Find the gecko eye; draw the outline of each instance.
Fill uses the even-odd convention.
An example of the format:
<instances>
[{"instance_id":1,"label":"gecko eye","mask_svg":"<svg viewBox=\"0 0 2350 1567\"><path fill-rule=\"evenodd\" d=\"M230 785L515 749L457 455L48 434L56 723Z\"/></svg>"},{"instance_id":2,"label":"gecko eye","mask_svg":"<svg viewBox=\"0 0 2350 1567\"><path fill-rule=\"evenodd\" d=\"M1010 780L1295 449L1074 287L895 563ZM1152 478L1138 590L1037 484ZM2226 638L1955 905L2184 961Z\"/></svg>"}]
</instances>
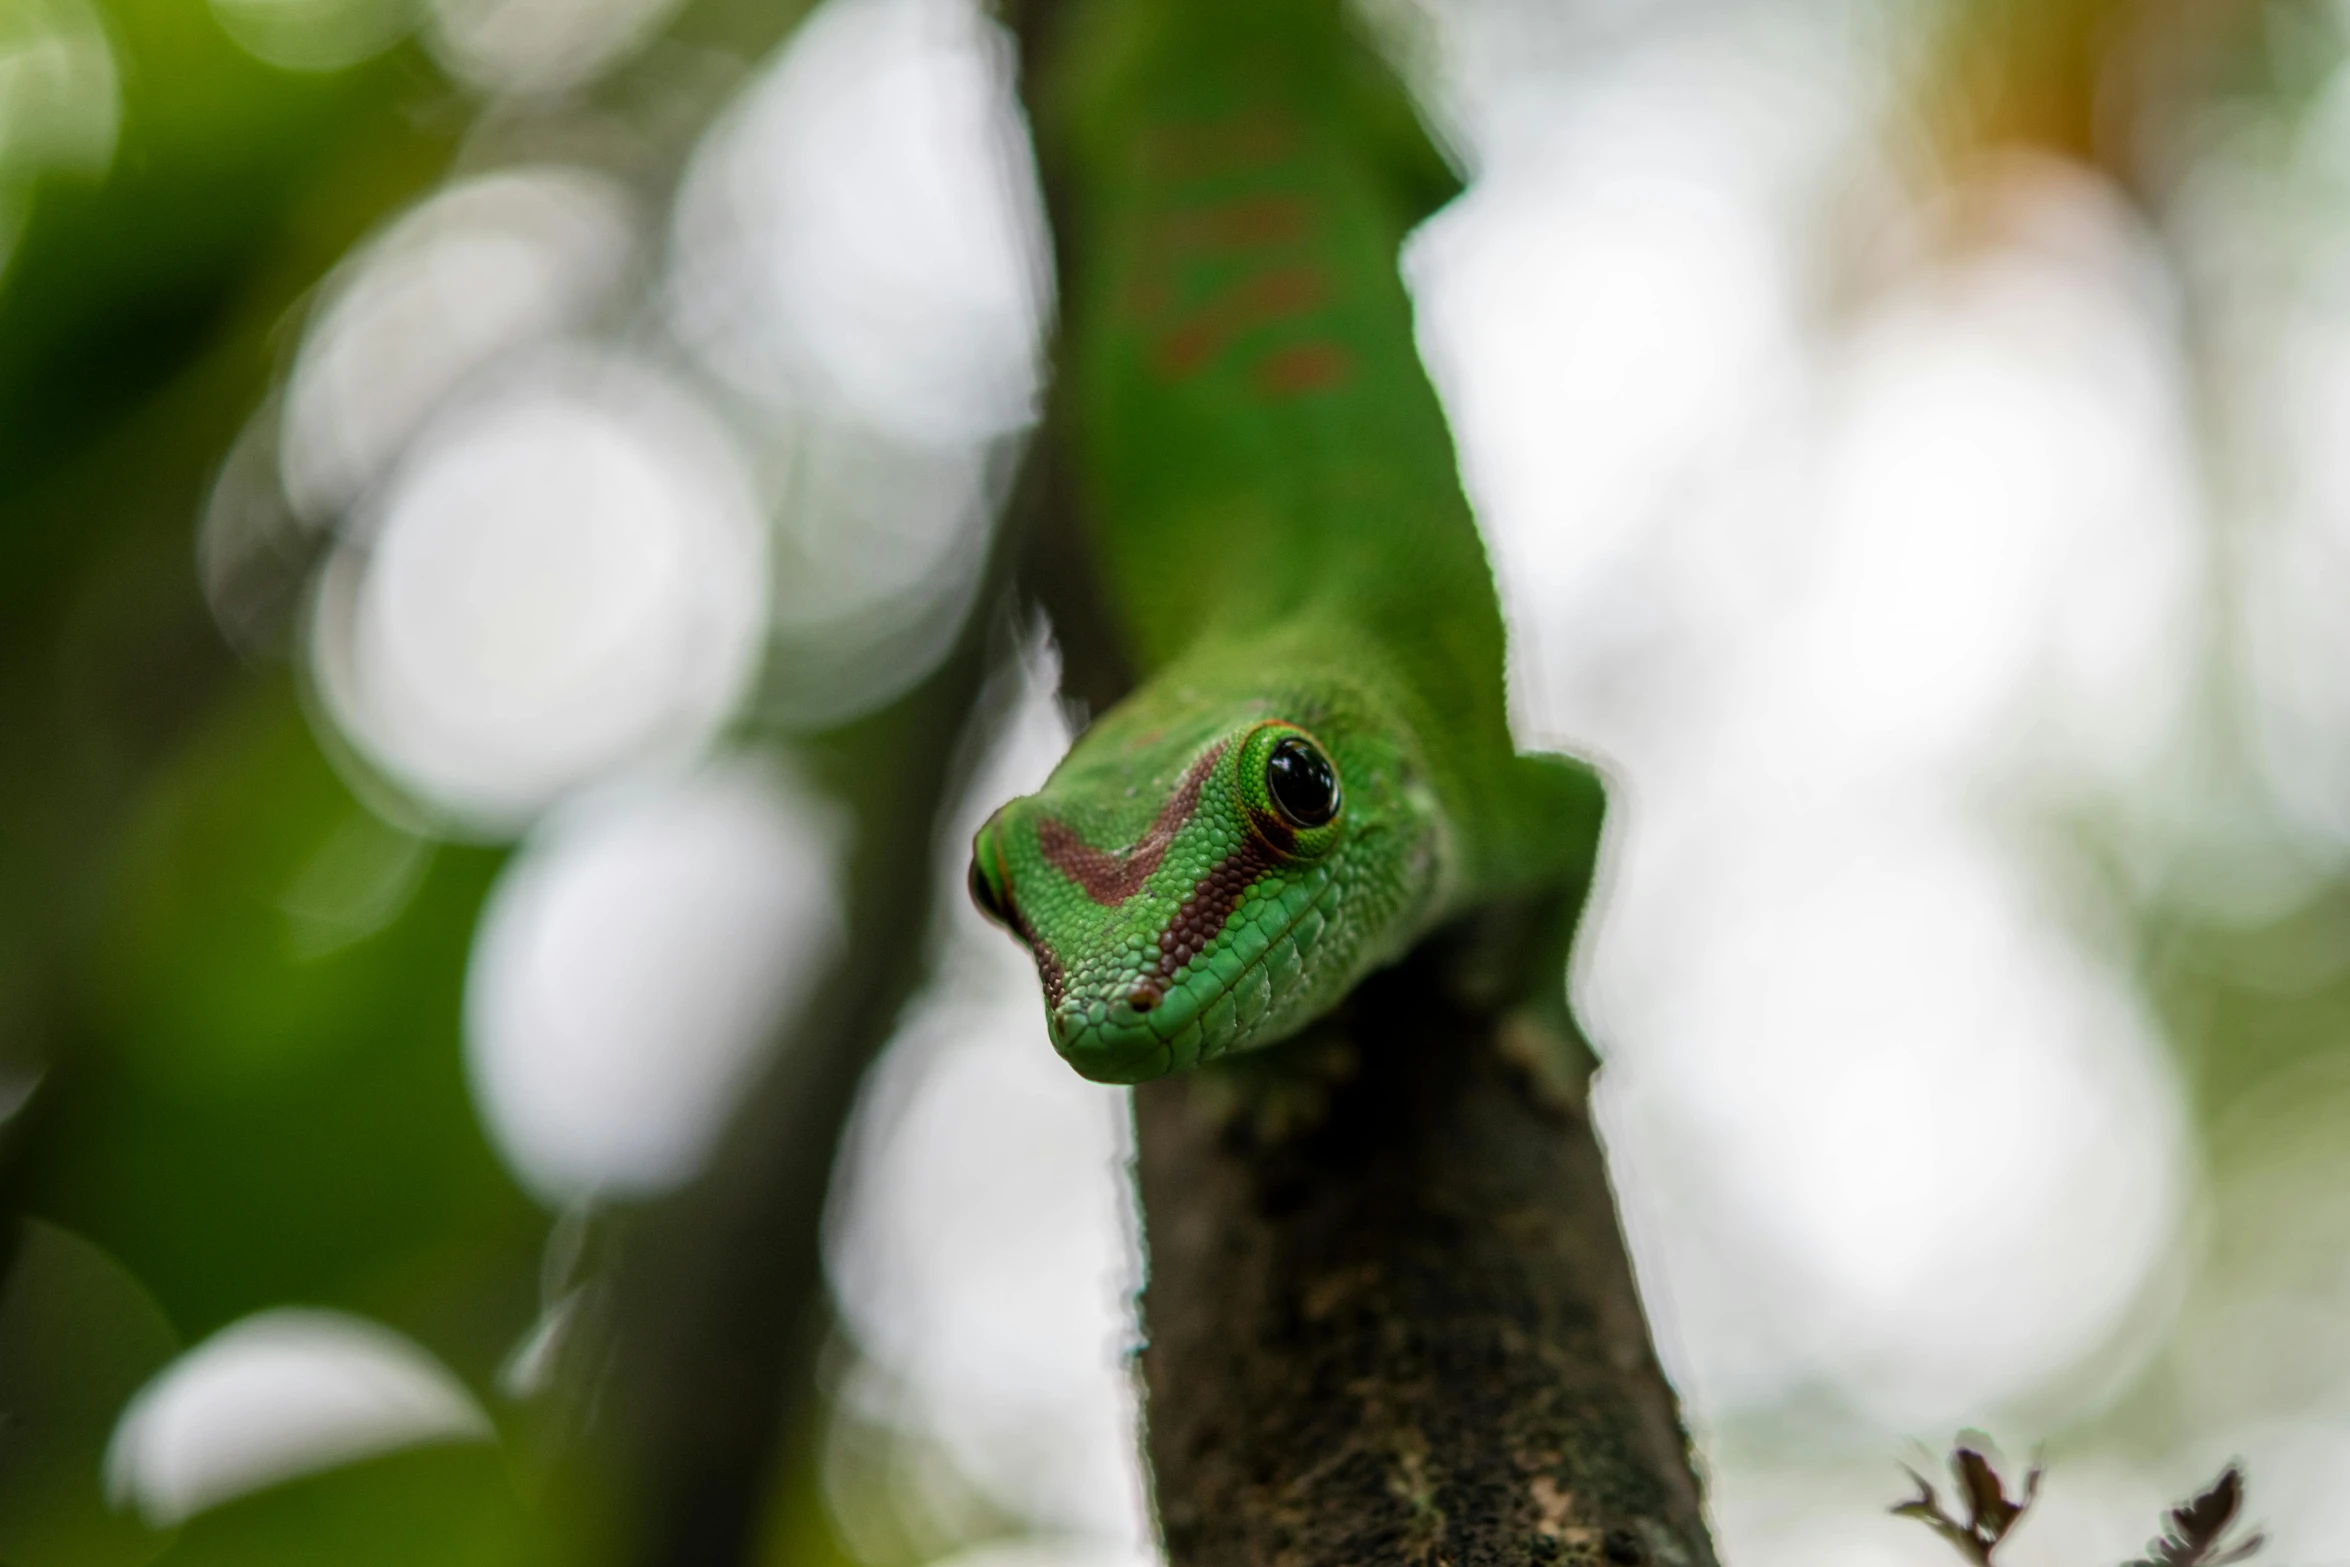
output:
<instances>
[{"instance_id":1,"label":"gecko eye","mask_svg":"<svg viewBox=\"0 0 2350 1567\"><path fill-rule=\"evenodd\" d=\"M1317 747L1301 737L1291 736L1278 741L1267 758L1265 773L1267 790L1280 813L1294 826L1309 829L1324 826L1337 816L1341 803L1339 783L1333 766Z\"/></svg>"}]
</instances>

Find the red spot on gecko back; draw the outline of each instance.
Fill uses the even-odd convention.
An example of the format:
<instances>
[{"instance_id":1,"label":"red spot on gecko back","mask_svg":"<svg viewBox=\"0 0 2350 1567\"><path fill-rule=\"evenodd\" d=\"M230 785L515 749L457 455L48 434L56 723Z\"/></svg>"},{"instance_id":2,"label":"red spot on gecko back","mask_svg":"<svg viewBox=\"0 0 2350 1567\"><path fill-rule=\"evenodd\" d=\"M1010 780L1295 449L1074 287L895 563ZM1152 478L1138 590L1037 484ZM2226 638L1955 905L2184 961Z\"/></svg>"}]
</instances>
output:
<instances>
[{"instance_id":1,"label":"red spot on gecko back","mask_svg":"<svg viewBox=\"0 0 2350 1567\"><path fill-rule=\"evenodd\" d=\"M1038 824L1038 845L1045 859L1100 905L1111 908L1131 898L1160 866L1175 834L1195 812L1203 783L1228 744L1221 740L1191 766L1140 839L1123 851L1103 850L1086 843L1075 830L1055 817L1043 817Z\"/></svg>"},{"instance_id":2,"label":"red spot on gecko back","mask_svg":"<svg viewBox=\"0 0 2350 1567\"><path fill-rule=\"evenodd\" d=\"M1241 278L1165 332L1158 343L1158 368L1167 379L1178 380L1204 369L1240 334L1256 328L1312 314L1328 304L1332 291L1326 270L1310 261Z\"/></svg>"},{"instance_id":3,"label":"red spot on gecko back","mask_svg":"<svg viewBox=\"0 0 2350 1567\"><path fill-rule=\"evenodd\" d=\"M1276 166L1293 154L1301 139L1297 122L1284 113L1266 108L1240 114L1166 123L1144 132L1140 149L1143 173L1149 178L1183 182L1217 179Z\"/></svg>"},{"instance_id":4,"label":"red spot on gecko back","mask_svg":"<svg viewBox=\"0 0 2350 1567\"><path fill-rule=\"evenodd\" d=\"M1257 364L1251 377L1260 392L1273 397L1285 397L1340 387L1352 376L1353 358L1342 345L1321 341L1307 341L1276 349Z\"/></svg>"},{"instance_id":5,"label":"red spot on gecko back","mask_svg":"<svg viewBox=\"0 0 2350 1567\"><path fill-rule=\"evenodd\" d=\"M1184 256L1214 256L1294 243L1306 237L1314 216L1314 205L1307 195L1292 193L1256 193L1211 206L1170 211L1153 219L1152 250Z\"/></svg>"},{"instance_id":6,"label":"red spot on gecko back","mask_svg":"<svg viewBox=\"0 0 2350 1567\"><path fill-rule=\"evenodd\" d=\"M1262 266L1264 253L1305 240L1314 224L1313 202L1303 195L1258 194L1207 208L1178 210L1147 218L1134 261L1134 274L1124 288L1124 306L1128 317L1152 332L1165 333L1180 304L1178 277L1194 264L1238 258ZM1273 294L1306 292L1292 308L1306 308L1320 301L1321 279L1278 276L1269 286ZM1178 321L1173 330L1199 331L1197 326ZM1268 284L1243 284L1262 291Z\"/></svg>"}]
</instances>

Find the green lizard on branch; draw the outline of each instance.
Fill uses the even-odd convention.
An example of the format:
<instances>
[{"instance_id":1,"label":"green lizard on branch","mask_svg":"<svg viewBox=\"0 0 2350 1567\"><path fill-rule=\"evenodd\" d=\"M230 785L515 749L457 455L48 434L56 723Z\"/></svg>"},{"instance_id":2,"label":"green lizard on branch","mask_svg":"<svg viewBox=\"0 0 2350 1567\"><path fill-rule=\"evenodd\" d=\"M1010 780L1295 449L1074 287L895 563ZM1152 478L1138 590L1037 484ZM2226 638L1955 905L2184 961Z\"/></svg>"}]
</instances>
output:
<instances>
[{"instance_id":1,"label":"green lizard on branch","mask_svg":"<svg viewBox=\"0 0 2350 1567\"><path fill-rule=\"evenodd\" d=\"M1053 213L1083 264L1064 284L1063 398L1103 590L1144 684L1084 733L1041 791L1003 806L975 838L971 896L1034 954L1055 1048L1089 1079L1137 1082L1291 1036L1440 924L1483 908L1516 909L1542 955L1531 1008L1573 1049L1562 989L1565 947L1590 877L1603 806L1598 778L1579 763L1516 753L1505 718L1502 617L1441 408L1419 360L1396 255L1405 233L1452 185L1395 81L1358 41L1336 0L1099 0L1080 6L1036 128L1066 207Z\"/></svg>"}]
</instances>

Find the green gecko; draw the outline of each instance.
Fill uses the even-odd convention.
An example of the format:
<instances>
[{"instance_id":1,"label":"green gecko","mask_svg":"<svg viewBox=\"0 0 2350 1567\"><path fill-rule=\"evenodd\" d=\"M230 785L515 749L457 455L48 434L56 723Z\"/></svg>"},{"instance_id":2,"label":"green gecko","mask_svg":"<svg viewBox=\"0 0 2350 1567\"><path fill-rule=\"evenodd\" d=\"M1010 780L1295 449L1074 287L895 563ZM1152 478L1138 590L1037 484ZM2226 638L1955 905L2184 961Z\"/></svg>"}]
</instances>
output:
<instances>
[{"instance_id":1,"label":"green gecko","mask_svg":"<svg viewBox=\"0 0 2350 1567\"><path fill-rule=\"evenodd\" d=\"M1064 398L1104 590L1144 683L1085 732L1040 791L1001 807L975 837L969 890L1035 957L1055 1049L1088 1079L1138 1082L1292 1036L1440 924L1489 905L1531 908L1551 967L1531 1010L1564 1026L1564 950L1590 877L1603 800L1593 771L1560 757L1518 755L1505 721L1503 620L1441 408L1420 362L1396 259L1405 232L1450 190L1450 178L1393 81L1353 36L1336 0L1094 0L1036 127L1085 271L1064 283Z\"/></svg>"}]
</instances>

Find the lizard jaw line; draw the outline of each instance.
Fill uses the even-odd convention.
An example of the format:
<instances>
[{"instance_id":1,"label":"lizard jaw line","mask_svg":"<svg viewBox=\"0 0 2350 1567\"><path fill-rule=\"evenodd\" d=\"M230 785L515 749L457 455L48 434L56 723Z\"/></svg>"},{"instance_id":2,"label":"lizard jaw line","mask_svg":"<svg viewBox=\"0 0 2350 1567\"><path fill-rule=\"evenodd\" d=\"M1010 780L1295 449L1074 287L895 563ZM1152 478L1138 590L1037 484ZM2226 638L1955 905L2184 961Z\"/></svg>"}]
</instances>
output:
<instances>
[{"instance_id":1,"label":"lizard jaw line","mask_svg":"<svg viewBox=\"0 0 2350 1567\"><path fill-rule=\"evenodd\" d=\"M1325 883L1312 899L1283 925L1268 944L1267 951L1292 934L1307 914L1321 911L1324 904L1332 899L1338 883L1334 877ZM1071 1052L1089 1036L1096 1034L1104 1025L1085 1023L1064 1037L1058 1028L1051 1029L1056 1053L1076 1064L1078 1057ZM1156 1075L1164 1076L1173 1070L1173 1037L1159 1035L1144 1022L1139 1026L1157 1040L1160 1065ZM1239 978L1229 981L1217 981L1214 990L1202 995L1194 1021L1238 986ZM1202 1051L1194 1064L1204 1064L1230 1052L1229 1045L1209 1054L1202 1038ZM1242 976L1262 963L1261 958L1242 971Z\"/></svg>"}]
</instances>

